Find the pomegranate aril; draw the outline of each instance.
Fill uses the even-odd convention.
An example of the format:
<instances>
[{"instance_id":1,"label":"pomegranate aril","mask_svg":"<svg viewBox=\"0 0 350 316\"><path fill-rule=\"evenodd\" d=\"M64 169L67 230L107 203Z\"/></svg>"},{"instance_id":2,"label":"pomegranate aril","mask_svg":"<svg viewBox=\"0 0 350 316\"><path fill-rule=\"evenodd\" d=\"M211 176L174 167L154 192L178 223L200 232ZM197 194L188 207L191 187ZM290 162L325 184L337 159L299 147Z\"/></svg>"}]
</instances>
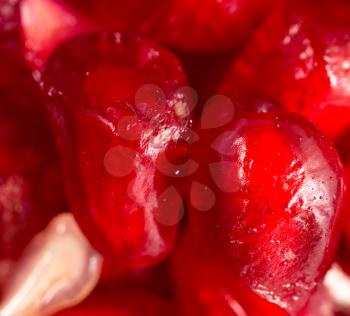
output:
<instances>
[{"instance_id":1,"label":"pomegranate aril","mask_svg":"<svg viewBox=\"0 0 350 316\"><path fill-rule=\"evenodd\" d=\"M346 1L341 0L331 1L282 1L282 5L271 15L264 25L260 28L239 57L234 60L230 71L222 86L220 91L239 90L248 87L253 90L259 90L279 102L289 111L301 113L313 122L329 137L333 139L339 136L350 123L350 105L349 82L350 42L348 36L350 29L350 24L346 13L350 8L350 4Z\"/></svg>"},{"instance_id":2,"label":"pomegranate aril","mask_svg":"<svg viewBox=\"0 0 350 316\"><path fill-rule=\"evenodd\" d=\"M44 110L43 100L38 87L32 78L30 73L18 59L1 50L0 55L0 160L0 259L7 259L16 258L32 237L46 225L53 215L65 210L65 202L62 189L62 185L53 140Z\"/></svg>"},{"instance_id":3,"label":"pomegranate aril","mask_svg":"<svg viewBox=\"0 0 350 316\"><path fill-rule=\"evenodd\" d=\"M160 261L170 252L175 242L177 227L182 215L183 208L181 197L174 184L174 178L161 163L170 160L164 157L169 146L180 141L190 124L188 98L179 88L187 83L181 67L175 56L157 45L139 38L119 33L100 33L79 37L65 44L58 49L49 61L43 76L44 87L49 97L48 107L55 129L65 176L65 182L71 208L83 230L98 250L108 257L117 257L117 262L126 268L131 267L137 268L150 265ZM178 115L185 112L185 116Z\"/></svg>"},{"instance_id":4,"label":"pomegranate aril","mask_svg":"<svg viewBox=\"0 0 350 316\"><path fill-rule=\"evenodd\" d=\"M201 168L195 177L195 181L212 190L215 195L215 202L210 210L203 212L193 207L190 213L188 229L190 237L188 238L208 265L215 266L220 279L226 280L235 275L260 296L292 313L301 309L332 261L340 233L343 216L341 209L344 188L342 168L337 153L330 143L306 120L294 114L248 114L238 110L234 119L223 127L199 132L201 141L194 150L195 161L201 161ZM199 190L193 185L189 203L200 200L204 190Z\"/></svg>"}]
</instances>

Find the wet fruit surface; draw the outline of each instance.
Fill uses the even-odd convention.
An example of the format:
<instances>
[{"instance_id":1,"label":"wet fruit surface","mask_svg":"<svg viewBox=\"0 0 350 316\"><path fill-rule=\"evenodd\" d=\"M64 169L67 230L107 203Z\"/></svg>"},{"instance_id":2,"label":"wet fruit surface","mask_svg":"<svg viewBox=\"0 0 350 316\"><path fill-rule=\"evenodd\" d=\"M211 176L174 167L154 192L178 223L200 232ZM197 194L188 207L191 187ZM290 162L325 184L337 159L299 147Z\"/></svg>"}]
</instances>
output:
<instances>
[{"instance_id":1,"label":"wet fruit surface","mask_svg":"<svg viewBox=\"0 0 350 316\"><path fill-rule=\"evenodd\" d=\"M232 89L249 91L259 90L278 101L289 111L301 113L317 125L329 138L334 138L340 135L349 125L350 110L349 101L350 40L349 36L350 26L348 15L350 4L346 1L339 0L335 1L296 1L290 2L274 11L263 26L249 43L240 57L233 61L232 67L221 89L224 92Z\"/></svg>"},{"instance_id":2,"label":"wet fruit surface","mask_svg":"<svg viewBox=\"0 0 350 316\"><path fill-rule=\"evenodd\" d=\"M0 0L0 316L34 316L62 311L61 316L97 315L264 316L350 316L350 219L349 215L350 195L347 189L350 183L350 4L348 0L127 0Z\"/></svg>"},{"instance_id":3,"label":"wet fruit surface","mask_svg":"<svg viewBox=\"0 0 350 316\"><path fill-rule=\"evenodd\" d=\"M46 225L53 215L65 210L65 205L62 190L58 164L56 158L53 139L44 112L43 102L39 89L26 68L19 60L5 52L0 51L0 95L1 99L0 112L0 246L0 259L15 259L32 237Z\"/></svg>"},{"instance_id":4,"label":"wet fruit surface","mask_svg":"<svg viewBox=\"0 0 350 316\"><path fill-rule=\"evenodd\" d=\"M291 313L300 310L332 261L340 232L339 216L344 187L340 162L336 152L328 141L309 123L301 117L289 114L243 114L239 110L234 119L221 128L203 130L200 134L201 141L195 150L195 160L202 162L201 170L196 174L190 195L190 203L194 206L190 214L189 239L207 262L218 269L218 274L225 280L234 274L255 292L265 299L278 305ZM213 199L207 199L210 191Z\"/></svg>"},{"instance_id":5,"label":"wet fruit surface","mask_svg":"<svg viewBox=\"0 0 350 316\"><path fill-rule=\"evenodd\" d=\"M64 167L66 188L72 209L83 230L96 247L106 256L116 256L121 265L139 267L155 263L167 255L175 242L177 227L184 211L180 194L176 188L186 169L176 168L176 164L186 162L186 142L178 149L177 144L186 132L190 122L189 115L190 96L181 88L186 82L181 66L171 53L150 42L118 33L100 33L78 38L61 47L53 56L46 69L43 79L44 86L49 98L49 110L56 129L56 135Z\"/></svg>"}]
</instances>

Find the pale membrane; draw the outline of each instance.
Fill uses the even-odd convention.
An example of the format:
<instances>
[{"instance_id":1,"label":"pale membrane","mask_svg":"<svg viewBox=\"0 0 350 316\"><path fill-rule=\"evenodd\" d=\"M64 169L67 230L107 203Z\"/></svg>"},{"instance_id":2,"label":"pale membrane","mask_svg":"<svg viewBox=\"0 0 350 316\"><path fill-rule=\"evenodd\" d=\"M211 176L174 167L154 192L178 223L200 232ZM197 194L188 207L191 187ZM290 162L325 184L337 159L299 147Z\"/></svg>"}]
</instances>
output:
<instances>
[{"instance_id":1,"label":"pale membrane","mask_svg":"<svg viewBox=\"0 0 350 316\"><path fill-rule=\"evenodd\" d=\"M44 231L37 235L27 248L19 263L12 270L6 282L4 298L0 307L0 316L39 316L50 315L62 309L75 305L83 300L93 290L97 283L100 275L102 262L100 255L92 248L80 230L71 214L66 213L56 216Z\"/></svg>"},{"instance_id":2,"label":"pale membrane","mask_svg":"<svg viewBox=\"0 0 350 316\"><path fill-rule=\"evenodd\" d=\"M328 271L326 275L324 280L324 284L328 292L335 307L336 311L348 313L350 312L350 278L342 269L338 264L333 264L332 268Z\"/></svg>"}]
</instances>

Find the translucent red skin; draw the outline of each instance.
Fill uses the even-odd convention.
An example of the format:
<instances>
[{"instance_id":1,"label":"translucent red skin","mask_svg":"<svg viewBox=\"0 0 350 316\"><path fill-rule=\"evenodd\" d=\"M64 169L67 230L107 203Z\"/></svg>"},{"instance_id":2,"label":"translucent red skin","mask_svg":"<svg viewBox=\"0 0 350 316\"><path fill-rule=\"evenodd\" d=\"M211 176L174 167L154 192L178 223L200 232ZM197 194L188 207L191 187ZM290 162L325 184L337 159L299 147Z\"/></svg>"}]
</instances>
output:
<instances>
[{"instance_id":1,"label":"translucent red skin","mask_svg":"<svg viewBox=\"0 0 350 316\"><path fill-rule=\"evenodd\" d=\"M74 307L55 314L57 316L95 316L97 315L112 316L118 315L123 316L138 316L142 315L147 316L162 316L166 315L173 316L177 315L174 305L156 296L138 289L117 287L109 290L103 289L97 289L82 303Z\"/></svg>"},{"instance_id":2,"label":"translucent red skin","mask_svg":"<svg viewBox=\"0 0 350 316\"><path fill-rule=\"evenodd\" d=\"M191 242L190 235L185 233L184 237L181 241L172 260L172 276L177 300L179 301L180 315L187 316L241 316L245 315L254 316L268 315L283 316L287 316L287 313L275 305L268 302L252 292L247 287L243 286L239 279L231 275L230 278L222 278L214 267L202 257L197 255L198 251Z\"/></svg>"},{"instance_id":3,"label":"translucent red skin","mask_svg":"<svg viewBox=\"0 0 350 316\"><path fill-rule=\"evenodd\" d=\"M123 35L119 33L101 33L78 38L60 47L51 58L43 76L44 89L48 92L48 108L56 134L65 177L65 186L71 208L79 224L94 246L105 256L114 258L120 266L128 268L138 268L155 264L168 255L175 243L178 223L171 225L164 225L157 221L157 212L163 211L152 204L153 198L158 197L170 187L176 187L181 180L159 171L160 159L165 157L167 149L176 144L175 133L180 135L188 128L190 121L186 119L179 119L168 105L173 93L187 81L175 56L154 44L135 37ZM129 162L134 166L126 176L116 177L109 174L104 165L105 154L115 146L122 146L137 153ZM137 108L135 104L135 93L142 85L148 83L158 84L164 91L166 100L156 105L148 103L145 108ZM126 116L137 120L141 126L133 142L121 136L120 123ZM172 136L156 149L152 147L156 136L170 129ZM175 195L174 206L181 201L180 195Z\"/></svg>"},{"instance_id":4,"label":"translucent red skin","mask_svg":"<svg viewBox=\"0 0 350 316\"><path fill-rule=\"evenodd\" d=\"M50 127L45 113L42 96L39 88L32 78L30 73L22 62L12 55L0 50L0 96L1 100L0 109L0 239L0 259L16 259L26 245L37 232L44 228L49 221L55 214L65 211L65 202L61 177L54 144L54 139L50 131Z\"/></svg>"},{"instance_id":5,"label":"translucent red skin","mask_svg":"<svg viewBox=\"0 0 350 316\"><path fill-rule=\"evenodd\" d=\"M344 214L341 210L344 187L342 168L337 154L332 145L307 121L301 117L291 114L248 114L239 112L232 121L225 126L214 130L204 130L199 132L201 142L193 149L195 160L202 163L201 169L196 174L193 180L208 186L215 194L216 202L211 210L204 212L191 207L188 229L191 243L206 263L217 269L218 278L226 282L232 276L239 277L243 283L264 298L277 304L292 314L301 309L332 261L339 237ZM201 191L193 191L189 199L189 203L205 199ZM214 166L214 173L209 173L208 166ZM212 165L219 162L225 163L221 165Z\"/></svg>"},{"instance_id":6,"label":"translucent red skin","mask_svg":"<svg viewBox=\"0 0 350 316\"><path fill-rule=\"evenodd\" d=\"M329 137L334 139L340 136L350 124L350 94L348 90L349 82L349 72L347 64L350 60L349 40L347 39L350 29L350 22L347 14L350 8L349 2L341 0L331 1L290 1L283 5L287 1L281 1L279 6L271 15L250 41L240 56L234 60L226 78L219 91L224 92L234 89L247 91L254 90L259 91L274 99L285 107L286 111L297 112L305 116L314 123Z\"/></svg>"},{"instance_id":7,"label":"translucent red skin","mask_svg":"<svg viewBox=\"0 0 350 316\"><path fill-rule=\"evenodd\" d=\"M207 53L227 51L238 47L251 33L260 22L269 10L274 2L273 0L264 0L260 1L252 0L245 0L241 1L229 0L220 1L216 0L171 0L169 1L163 1L160 6L155 12L144 24L143 29L146 33L158 39L162 42L182 52L192 52Z\"/></svg>"}]
</instances>

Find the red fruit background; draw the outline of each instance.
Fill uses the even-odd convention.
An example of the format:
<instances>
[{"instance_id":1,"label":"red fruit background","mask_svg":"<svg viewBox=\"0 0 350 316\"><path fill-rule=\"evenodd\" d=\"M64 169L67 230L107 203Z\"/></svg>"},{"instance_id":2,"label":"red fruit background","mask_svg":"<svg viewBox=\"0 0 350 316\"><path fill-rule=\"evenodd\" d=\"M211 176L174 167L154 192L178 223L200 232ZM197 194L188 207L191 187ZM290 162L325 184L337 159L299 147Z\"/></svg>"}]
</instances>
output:
<instances>
[{"instance_id":1,"label":"red fruit background","mask_svg":"<svg viewBox=\"0 0 350 316\"><path fill-rule=\"evenodd\" d=\"M141 315L150 316L177 315L176 310L172 303L161 298L138 289L115 288L111 290L102 288L103 289L96 289L86 301L75 307L56 314L56 316L89 316L102 315L111 316L115 315L128 316L136 316Z\"/></svg>"},{"instance_id":2,"label":"red fruit background","mask_svg":"<svg viewBox=\"0 0 350 316\"><path fill-rule=\"evenodd\" d=\"M57 213L71 211L87 239L103 256L103 268L97 288L81 303L56 315L144 315L271 316L350 316L350 220L349 216L350 124L350 3L346 0L127 0L0 0L0 290L18 272L14 263L32 238L42 230ZM3 308L0 296L0 316Z\"/></svg>"}]
</instances>

